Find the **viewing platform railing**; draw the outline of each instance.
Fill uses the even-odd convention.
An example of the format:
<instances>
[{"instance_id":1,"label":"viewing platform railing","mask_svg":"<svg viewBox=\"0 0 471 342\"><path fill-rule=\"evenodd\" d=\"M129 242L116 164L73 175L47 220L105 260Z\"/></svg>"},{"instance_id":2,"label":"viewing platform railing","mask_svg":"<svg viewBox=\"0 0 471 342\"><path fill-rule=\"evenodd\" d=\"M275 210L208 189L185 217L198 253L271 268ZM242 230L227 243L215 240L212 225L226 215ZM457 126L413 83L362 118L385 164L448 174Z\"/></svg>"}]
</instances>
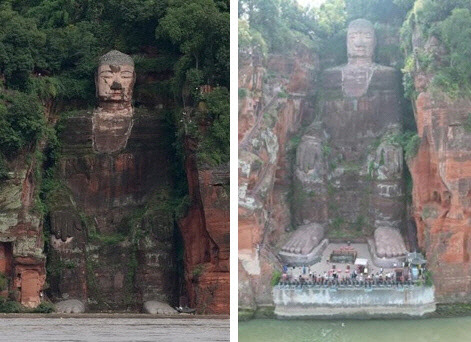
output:
<instances>
[{"instance_id":1,"label":"viewing platform railing","mask_svg":"<svg viewBox=\"0 0 471 342\"><path fill-rule=\"evenodd\" d=\"M346 281L338 280L325 280L323 281L318 281L314 282L310 281L301 282L297 281L285 282L281 281L275 286L281 289L291 289L314 288L359 288L369 289L378 288L406 288L416 286L425 286L424 282L420 281L403 281L405 282L389 280L377 281L374 280L368 281L344 280Z\"/></svg>"}]
</instances>

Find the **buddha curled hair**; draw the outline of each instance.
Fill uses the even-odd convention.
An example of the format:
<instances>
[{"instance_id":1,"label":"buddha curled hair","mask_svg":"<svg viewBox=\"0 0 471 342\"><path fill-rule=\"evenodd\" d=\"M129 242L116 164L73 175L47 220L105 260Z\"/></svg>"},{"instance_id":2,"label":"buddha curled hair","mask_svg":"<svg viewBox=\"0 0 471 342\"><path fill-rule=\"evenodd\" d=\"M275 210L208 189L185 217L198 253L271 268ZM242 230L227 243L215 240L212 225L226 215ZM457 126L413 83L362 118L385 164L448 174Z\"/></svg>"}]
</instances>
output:
<instances>
[{"instance_id":1,"label":"buddha curled hair","mask_svg":"<svg viewBox=\"0 0 471 342\"><path fill-rule=\"evenodd\" d=\"M351 22L350 23L348 27L349 30L355 28L366 28L372 30L374 33L374 28L373 24L369 21L365 19L357 19Z\"/></svg>"},{"instance_id":2,"label":"buddha curled hair","mask_svg":"<svg viewBox=\"0 0 471 342\"><path fill-rule=\"evenodd\" d=\"M129 65L134 66L134 62L132 58L132 57L117 50L112 50L100 57L99 62L99 66L102 65L106 64L115 65Z\"/></svg>"}]
</instances>

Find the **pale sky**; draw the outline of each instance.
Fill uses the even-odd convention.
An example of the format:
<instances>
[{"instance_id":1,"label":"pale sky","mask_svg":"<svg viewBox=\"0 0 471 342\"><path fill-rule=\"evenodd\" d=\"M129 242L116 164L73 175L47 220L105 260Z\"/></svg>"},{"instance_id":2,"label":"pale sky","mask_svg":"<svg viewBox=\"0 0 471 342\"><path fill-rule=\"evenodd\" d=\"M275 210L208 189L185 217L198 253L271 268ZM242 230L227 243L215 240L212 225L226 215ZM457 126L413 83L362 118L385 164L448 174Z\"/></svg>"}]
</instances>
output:
<instances>
[{"instance_id":1,"label":"pale sky","mask_svg":"<svg viewBox=\"0 0 471 342\"><path fill-rule=\"evenodd\" d=\"M327 0L297 0L298 3L304 6L311 6L318 7Z\"/></svg>"}]
</instances>

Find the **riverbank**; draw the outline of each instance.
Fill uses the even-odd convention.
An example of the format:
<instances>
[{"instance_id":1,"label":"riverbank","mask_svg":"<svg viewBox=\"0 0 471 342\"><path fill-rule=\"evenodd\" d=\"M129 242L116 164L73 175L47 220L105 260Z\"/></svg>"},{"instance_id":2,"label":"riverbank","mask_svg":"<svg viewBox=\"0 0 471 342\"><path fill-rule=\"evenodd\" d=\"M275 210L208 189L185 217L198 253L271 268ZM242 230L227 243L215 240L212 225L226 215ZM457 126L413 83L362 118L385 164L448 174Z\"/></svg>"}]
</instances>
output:
<instances>
[{"instance_id":1,"label":"riverbank","mask_svg":"<svg viewBox=\"0 0 471 342\"><path fill-rule=\"evenodd\" d=\"M436 311L428 315L428 317L435 318L443 318L462 317L466 317L471 316L471 303L456 303L452 304L437 304L437 308Z\"/></svg>"},{"instance_id":2,"label":"riverbank","mask_svg":"<svg viewBox=\"0 0 471 342\"><path fill-rule=\"evenodd\" d=\"M30 319L39 318L53 318L57 319L70 318L85 318L108 319L112 318L121 319L192 319L226 320L229 320L230 316L228 315L200 315L186 314L164 315L156 315L141 313L113 313L83 313L79 314L49 313L0 313L0 319L7 318L26 318Z\"/></svg>"},{"instance_id":3,"label":"riverbank","mask_svg":"<svg viewBox=\"0 0 471 342\"><path fill-rule=\"evenodd\" d=\"M429 313L419 318L438 318L471 317L471 303L454 303L452 304L436 304L436 308L435 312ZM244 322L249 321L255 319L276 319L274 306L266 306L255 309L257 310L247 309L239 309L238 314L238 318L239 322ZM371 316L362 318L358 317L354 317L348 318L352 320L371 319L384 319L387 317L377 317ZM397 317L392 317L389 319L397 319ZM415 319L420 317L416 317Z\"/></svg>"}]
</instances>

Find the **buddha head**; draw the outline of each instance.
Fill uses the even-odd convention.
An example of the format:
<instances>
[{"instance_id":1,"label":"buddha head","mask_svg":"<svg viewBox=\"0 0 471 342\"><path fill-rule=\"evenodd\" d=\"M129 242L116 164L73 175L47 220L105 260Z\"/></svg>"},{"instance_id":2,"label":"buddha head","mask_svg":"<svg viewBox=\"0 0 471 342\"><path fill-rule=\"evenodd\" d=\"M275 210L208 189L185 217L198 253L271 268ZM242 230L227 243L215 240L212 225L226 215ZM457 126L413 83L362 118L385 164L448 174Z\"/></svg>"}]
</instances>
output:
<instances>
[{"instance_id":1,"label":"buddha head","mask_svg":"<svg viewBox=\"0 0 471 342\"><path fill-rule=\"evenodd\" d=\"M116 50L112 50L100 58L98 69L96 76L96 82L97 96L101 102L130 104L132 98L133 88L136 78L133 59L128 55L122 53Z\"/></svg>"},{"instance_id":2,"label":"buddha head","mask_svg":"<svg viewBox=\"0 0 471 342\"><path fill-rule=\"evenodd\" d=\"M370 21L363 19L359 19L352 21L349 25L347 35L347 50L349 63L373 63L373 56L376 43L374 28Z\"/></svg>"}]
</instances>

